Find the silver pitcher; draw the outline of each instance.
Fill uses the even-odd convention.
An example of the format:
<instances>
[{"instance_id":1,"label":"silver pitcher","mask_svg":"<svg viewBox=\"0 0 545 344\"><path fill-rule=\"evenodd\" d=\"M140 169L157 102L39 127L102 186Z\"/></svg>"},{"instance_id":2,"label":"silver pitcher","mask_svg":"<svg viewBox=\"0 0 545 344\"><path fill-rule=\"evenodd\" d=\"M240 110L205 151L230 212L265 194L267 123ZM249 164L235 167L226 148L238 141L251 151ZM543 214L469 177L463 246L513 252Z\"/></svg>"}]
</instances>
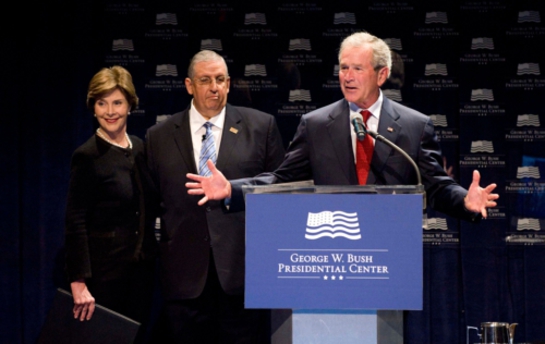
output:
<instances>
[{"instance_id":1,"label":"silver pitcher","mask_svg":"<svg viewBox=\"0 0 545 344\"><path fill-rule=\"evenodd\" d=\"M469 330L476 330L482 344L514 344L514 338L515 328L517 325L517 323L513 323L511 324L503 322L485 322L481 324L480 329L480 333L478 327L468 326L467 329L467 344L470 344L469 339Z\"/></svg>"}]
</instances>

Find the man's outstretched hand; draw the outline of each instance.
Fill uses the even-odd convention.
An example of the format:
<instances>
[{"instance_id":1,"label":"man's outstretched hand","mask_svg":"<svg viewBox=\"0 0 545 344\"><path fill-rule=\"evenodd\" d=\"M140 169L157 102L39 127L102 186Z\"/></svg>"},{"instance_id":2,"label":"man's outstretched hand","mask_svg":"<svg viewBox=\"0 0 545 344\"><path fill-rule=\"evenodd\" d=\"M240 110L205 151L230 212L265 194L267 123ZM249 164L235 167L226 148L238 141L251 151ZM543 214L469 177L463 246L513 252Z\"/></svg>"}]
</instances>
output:
<instances>
[{"instance_id":1,"label":"man's outstretched hand","mask_svg":"<svg viewBox=\"0 0 545 344\"><path fill-rule=\"evenodd\" d=\"M480 187L480 174L476 169L473 173L473 180L470 186L467 194L464 200L464 204L467 210L477 213L481 213L484 218L488 217L486 208L494 207L498 204L494 201L499 198L499 194L493 194L492 191L496 188L497 184L491 184L484 188Z\"/></svg>"},{"instance_id":2,"label":"man's outstretched hand","mask_svg":"<svg viewBox=\"0 0 545 344\"><path fill-rule=\"evenodd\" d=\"M198 205L203 205L209 200L220 200L231 197L231 185L222 173L217 169L212 161L208 159L207 165L211 172L211 176L203 176L189 173L185 176L194 182L188 182L185 184L188 189L188 194L193 195L204 195L204 197L199 200Z\"/></svg>"}]
</instances>

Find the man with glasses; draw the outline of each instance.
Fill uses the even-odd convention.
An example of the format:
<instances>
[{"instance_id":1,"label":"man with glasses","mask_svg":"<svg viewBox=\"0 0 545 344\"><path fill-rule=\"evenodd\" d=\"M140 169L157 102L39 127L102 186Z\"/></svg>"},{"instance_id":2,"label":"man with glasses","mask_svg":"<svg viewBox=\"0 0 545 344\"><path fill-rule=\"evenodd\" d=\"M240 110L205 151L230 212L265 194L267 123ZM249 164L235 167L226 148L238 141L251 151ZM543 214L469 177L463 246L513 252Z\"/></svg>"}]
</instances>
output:
<instances>
[{"instance_id":1,"label":"man with glasses","mask_svg":"<svg viewBox=\"0 0 545 344\"><path fill-rule=\"evenodd\" d=\"M186 110L175 114L169 119L150 128L147 133L147 146L148 164L161 197L161 282L169 340L174 343L262 343L267 341L267 313L262 310L245 309L243 304L245 257L245 213L224 213L220 201L210 202L204 207L197 206L198 196L187 195L185 187L187 173L210 175L206 160L212 160L228 178L250 177L260 173L274 171L283 160L284 151L280 134L273 116L248 108L232 106L227 103L230 81L226 64L223 58L213 51L202 50L192 58L185 81L186 89L193 97L191 104Z\"/></svg>"}]
</instances>

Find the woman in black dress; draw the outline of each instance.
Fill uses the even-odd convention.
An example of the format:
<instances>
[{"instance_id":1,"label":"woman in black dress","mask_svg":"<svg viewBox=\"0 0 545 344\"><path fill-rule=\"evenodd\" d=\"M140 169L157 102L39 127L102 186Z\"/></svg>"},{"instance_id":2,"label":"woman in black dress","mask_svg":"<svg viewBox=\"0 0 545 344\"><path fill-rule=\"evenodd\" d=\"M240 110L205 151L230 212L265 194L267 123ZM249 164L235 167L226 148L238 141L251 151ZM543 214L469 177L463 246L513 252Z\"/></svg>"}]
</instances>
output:
<instances>
[{"instance_id":1,"label":"woman in black dress","mask_svg":"<svg viewBox=\"0 0 545 344\"><path fill-rule=\"evenodd\" d=\"M156 201L154 189L146 167L143 142L135 136L126 135L127 119L131 110L137 107L138 101L130 73L121 66L101 69L91 80L87 97L87 105L98 121L99 127L94 135L74 152L71 163L71 171L66 214L66 230L67 272L74 300L74 317L82 321L91 319L95 306L95 302L141 323L147 320L151 305L157 244L154 236L155 208Z\"/></svg>"}]
</instances>

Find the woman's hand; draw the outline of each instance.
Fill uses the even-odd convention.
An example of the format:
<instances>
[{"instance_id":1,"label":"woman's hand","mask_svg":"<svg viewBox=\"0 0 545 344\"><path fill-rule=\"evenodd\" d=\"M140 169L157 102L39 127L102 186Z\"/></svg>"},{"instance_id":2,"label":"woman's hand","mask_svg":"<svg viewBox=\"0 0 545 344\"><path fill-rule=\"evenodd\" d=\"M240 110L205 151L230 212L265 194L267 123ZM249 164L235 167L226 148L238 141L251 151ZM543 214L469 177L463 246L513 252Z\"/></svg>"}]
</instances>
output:
<instances>
[{"instance_id":1,"label":"woman's hand","mask_svg":"<svg viewBox=\"0 0 545 344\"><path fill-rule=\"evenodd\" d=\"M89 291L83 279L71 282L71 287L72 293L74 300L74 309L73 307L74 318L82 321L86 320L90 320L94 312L95 306L95 300Z\"/></svg>"}]
</instances>

